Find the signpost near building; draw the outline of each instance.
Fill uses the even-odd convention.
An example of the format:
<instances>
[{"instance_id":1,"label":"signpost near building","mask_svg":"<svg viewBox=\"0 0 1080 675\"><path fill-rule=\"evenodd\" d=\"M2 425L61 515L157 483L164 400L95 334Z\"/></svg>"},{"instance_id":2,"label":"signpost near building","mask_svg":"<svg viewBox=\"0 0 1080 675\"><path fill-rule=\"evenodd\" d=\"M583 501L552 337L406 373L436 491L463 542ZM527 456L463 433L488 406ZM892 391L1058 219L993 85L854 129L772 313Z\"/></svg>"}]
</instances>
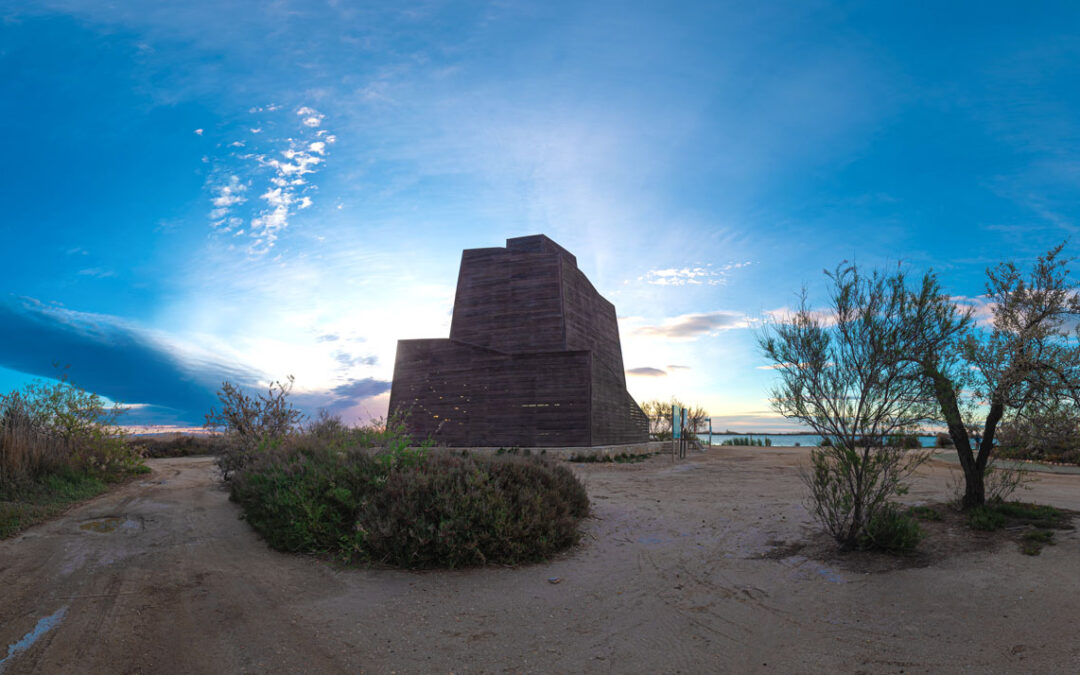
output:
<instances>
[{"instance_id":1,"label":"signpost near building","mask_svg":"<svg viewBox=\"0 0 1080 675\"><path fill-rule=\"evenodd\" d=\"M674 461L677 447L681 442L682 432L681 418L682 420L684 412L680 406L672 404L671 426L672 432L672 461Z\"/></svg>"},{"instance_id":2,"label":"signpost near building","mask_svg":"<svg viewBox=\"0 0 1080 675\"><path fill-rule=\"evenodd\" d=\"M677 453L679 458L686 458L689 444L693 441L698 443L697 447L701 449L698 433L704 432L707 426L707 444L711 446L713 430L711 417L694 419L690 416L687 408L672 404L671 413L672 455L673 462Z\"/></svg>"}]
</instances>

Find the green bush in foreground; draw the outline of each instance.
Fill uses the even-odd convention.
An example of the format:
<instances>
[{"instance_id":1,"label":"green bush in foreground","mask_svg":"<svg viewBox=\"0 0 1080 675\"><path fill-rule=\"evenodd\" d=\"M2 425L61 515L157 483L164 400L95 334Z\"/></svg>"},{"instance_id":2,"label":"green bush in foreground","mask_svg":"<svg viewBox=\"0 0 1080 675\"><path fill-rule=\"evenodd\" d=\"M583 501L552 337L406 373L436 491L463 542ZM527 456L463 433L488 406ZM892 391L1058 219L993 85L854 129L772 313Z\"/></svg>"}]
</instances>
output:
<instances>
[{"instance_id":1,"label":"green bush in foreground","mask_svg":"<svg viewBox=\"0 0 1080 675\"><path fill-rule=\"evenodd\" d=\"M410 568L475 566L490 563L513 564L541 560L579 541L578 523L589 511L585 490L569 469L535 457L483 457L419 453L397 462L397 453L370 454L358 449L345 450L316 442L311 436L256 455L231 481L231 495L244 509L245 518L276 550L327 553L353 563L381 563Z\"/></svg>"},{"instance_id":2,"label":"green bush in foreground","mask_svg":"<svg viewBox=\"0 0 1080 675\"><path fill-rule=\"evenodd\" d=\"M968 514L968 525L973 529L983 531L993 531L1004 527L1006 520L1005 516L992 507L987 505L982 505L971 509Z\"/></svg>"},{"instance_id":3,"label":"green bush in foreground","mask_svg":"<svg viewBox=\"0 0 1080 675\"><path fill-rule=\"evenodd\" d=\"M870 520L860 538L860 549L876 550L892 553L906 553L914 550L925 536L916 519L893 504L888 503L878 510Z\"/></svg>"}]
</instances>

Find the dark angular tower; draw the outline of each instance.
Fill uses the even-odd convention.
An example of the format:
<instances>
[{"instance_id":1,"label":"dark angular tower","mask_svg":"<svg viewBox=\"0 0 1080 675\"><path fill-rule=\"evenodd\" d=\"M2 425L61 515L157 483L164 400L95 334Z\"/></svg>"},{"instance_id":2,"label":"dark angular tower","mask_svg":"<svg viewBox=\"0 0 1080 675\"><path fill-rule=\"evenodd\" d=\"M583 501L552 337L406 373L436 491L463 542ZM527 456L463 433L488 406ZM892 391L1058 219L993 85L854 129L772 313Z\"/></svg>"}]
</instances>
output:
<instances>
[{"instance_id":1,"label":"dark angular tower","mask_svg":"<svg viewBox=\"0 0 1080 675\"><path fill-rule=\"evenodd\" d=\"M614 305L601 297L577 266L575 257L543 234L507 240L506 248L470 249L463 251L449 339L400 340L398 344L390 403L391 412L410 411L407 424L412 434L452 446L487 447L574 447L648 441L648 420L627 391Z\"/></svg>"}]
</instances>

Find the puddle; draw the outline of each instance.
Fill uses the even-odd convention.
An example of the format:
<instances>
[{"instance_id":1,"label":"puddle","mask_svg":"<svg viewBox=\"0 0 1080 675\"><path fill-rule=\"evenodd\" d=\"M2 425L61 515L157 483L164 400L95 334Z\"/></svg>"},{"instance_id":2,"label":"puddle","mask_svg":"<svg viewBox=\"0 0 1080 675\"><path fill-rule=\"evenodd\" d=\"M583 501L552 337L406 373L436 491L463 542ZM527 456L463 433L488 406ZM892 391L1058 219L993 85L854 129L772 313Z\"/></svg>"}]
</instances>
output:
<instances>
[{"instance_id":1,"label":"puddle","mask_svg":"<svg viewBox=\"0 0 1080 675\"><path fill-rule=\"evenodd\" d=\"M99 533L109 533L113 532L124 522L123 519L113 517L86 522L80 525L81 530Z\"/></svg>"},{"instance_id":2,"label":"puddle","mask_svg":"<svg viewBox=\"0 0 1080 675\"><path fill-rule=\"evenodd\" d=\"M84 531L103 534L112 533L119 529L128 530L140 529L141 525L139 521L130 519L123 517L107 517L86 521L79 525L79 529Z\"/></svg>"},{"instance_id":3,"label":"puddle","mask_svg":"<svg viewBox=\"0 0 1080 675\"><path fill-rule=\"evenodd\" d=\"M0 660L0 674L4 671L10 659L19 653L25 651L31 647L38 639L58 625L63 618L67 609L66 605L50 616L40 619L32 631L23 636L19 641L9 646L7 656Z\"/></svg>"}]
</instances>

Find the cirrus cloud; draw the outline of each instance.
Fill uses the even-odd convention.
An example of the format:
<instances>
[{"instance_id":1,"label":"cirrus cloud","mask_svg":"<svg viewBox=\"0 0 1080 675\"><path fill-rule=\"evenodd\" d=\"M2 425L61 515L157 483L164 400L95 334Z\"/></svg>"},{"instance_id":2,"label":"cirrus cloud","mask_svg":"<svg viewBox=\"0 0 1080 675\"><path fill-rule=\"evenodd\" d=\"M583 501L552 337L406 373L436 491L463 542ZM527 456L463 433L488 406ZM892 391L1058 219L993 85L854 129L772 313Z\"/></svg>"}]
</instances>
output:
<instances>
[{"instance_id":1,"label":"cirrus cloud","mask_svg":"<svg viewBox=\"0 0 1080 675\"><path fill-rule=\"evenodd\" d=\"M706 313L691 313L665 319L660 324L638 326L632 329L632 334L638 336L690 340L732 329L748 327L749 322L746 316L740 313L722 310Z\"/></svg>"},{"instance_id":2,"label":"cirrus cloud","mask_svg":"<svg viewBox=\"0 0 1080 675\"><path fill-rule=\"evenodd\" d=\"M639 367L637 368L627 369L626 374L634 376L657 377L666 376L668 373L661 369L650 367Z\"/></svg>"}]
</instances>

